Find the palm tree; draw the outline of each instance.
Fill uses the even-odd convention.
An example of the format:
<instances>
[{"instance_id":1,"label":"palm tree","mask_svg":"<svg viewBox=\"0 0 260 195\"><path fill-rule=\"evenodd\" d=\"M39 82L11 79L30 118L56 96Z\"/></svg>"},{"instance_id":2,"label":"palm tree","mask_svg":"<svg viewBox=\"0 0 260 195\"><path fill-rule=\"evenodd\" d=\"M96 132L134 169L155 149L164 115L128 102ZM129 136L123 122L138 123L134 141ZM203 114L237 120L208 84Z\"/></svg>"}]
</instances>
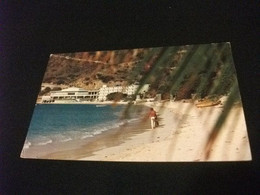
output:
<instances>
[{"instance_id":1,"label":"palm tree","mask_svg":"<svg viewBox=\"0 0 260 195\"><path fill-rule=\"evenodd\" d=\"M226 94L228 98L224 105L223 110L212 129L204 148L207 160L210 156L210 150L221 130L223 125L235 102L240 101L238 83L236 78L236 74L233 62L230 43L211 43L213 44L191 45L170 47L154 48L149 50L140 62L131 73L130 78L137 78L138 75L142 75L139 81L140 85L136 93L137 95L144 84L151 83L150 94L152 90L154 90L163 94L167 93L171 96L174 96L176 100L191 98L195 93L195 99L200 99L204 98L213 99L217 99ZM131 107L130 103L127 109Z\"/></svg>"}]
</instances>

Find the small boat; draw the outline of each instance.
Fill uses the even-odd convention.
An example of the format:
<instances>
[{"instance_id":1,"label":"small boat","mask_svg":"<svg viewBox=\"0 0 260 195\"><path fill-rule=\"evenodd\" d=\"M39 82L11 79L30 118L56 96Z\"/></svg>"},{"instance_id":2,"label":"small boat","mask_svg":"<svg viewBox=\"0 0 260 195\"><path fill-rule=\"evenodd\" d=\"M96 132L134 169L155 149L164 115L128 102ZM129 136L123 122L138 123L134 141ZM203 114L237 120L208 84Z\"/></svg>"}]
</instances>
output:
<instances>
[{"instance_id":1,"label":"small boat","mask_svg":"<svg viewBox=\"0 0 260 195\"><path fill-rule=\"evenodd\" d=\"M221 101L211 101L207 100L209 101L203 101L196 104L196 105L198 108L207 107L215 106L221 103Z\"/></svg>"}]
</instances>

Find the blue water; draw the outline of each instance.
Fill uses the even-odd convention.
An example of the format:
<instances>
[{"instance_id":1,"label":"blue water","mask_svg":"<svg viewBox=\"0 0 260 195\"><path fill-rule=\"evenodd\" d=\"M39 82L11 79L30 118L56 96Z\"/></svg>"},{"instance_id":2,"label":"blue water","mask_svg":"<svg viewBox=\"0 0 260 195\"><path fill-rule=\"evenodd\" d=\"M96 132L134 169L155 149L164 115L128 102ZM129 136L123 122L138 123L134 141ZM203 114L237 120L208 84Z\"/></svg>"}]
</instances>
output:
<instances>
[{"instance_id":1,"label":"blue water","mask_svg":"<svg viewBox=\"0 0 260 195\"><path fill-rule=\"evenodd\" d=\"M80 140L97 135L105 131L109 130L113 128L119 127L125 123L135 121L140 118L138 114L138 109L135 109L135 112L131 112L131 116L128 116L127 119L121 120L123 111L124 111L125 107L124 105L110 106L112 105L98 105L76 104L40 104L35 107L31 122L29 128L24 148L28 148L34 145L45 145L57 142L65 142L80 139Z\"/></svg>"}]
</instances>

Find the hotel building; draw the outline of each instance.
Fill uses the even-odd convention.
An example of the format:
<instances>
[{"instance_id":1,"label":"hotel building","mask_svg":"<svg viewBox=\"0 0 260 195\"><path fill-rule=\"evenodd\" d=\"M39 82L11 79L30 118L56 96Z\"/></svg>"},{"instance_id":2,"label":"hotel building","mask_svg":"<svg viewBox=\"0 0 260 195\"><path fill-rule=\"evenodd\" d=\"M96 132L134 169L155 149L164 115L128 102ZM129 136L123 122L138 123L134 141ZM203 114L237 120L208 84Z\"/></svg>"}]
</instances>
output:
<instances>
[{"instance_id":1,"label":"hotel building","mask_svg":"<svg viewBox=\"0 0 260 195\"><path fill-rule=\"evenodd\" d=\"M73 101L77 102L82 101L90 101L97 100L97 99L99 95L99 90L86 90L81 88L71 87L72 88L65 89L58 91L52 91L50 92L50 96L43 96L42 98L42 102L49 102L56 101L54 102L65 101Z\"/></svg>"},{"instance_id":2,"label":"hotel building","mask_svg":"<svg viewBox=\"0 0 260 195\"><path fill-rule=\"evenodd\" d=\"M139 85L135 84L126 87L118 86L112 87L108 87L104 85L98 90L87 90L80 88L73 87L65 89L58 91L51 91L49 96L43 96L42 99L42 103L57 102L73 102L94 101L106 101L107 99L107 95L113 93L118 92L126 94L129 96L134 95L139 87ZM149 85L147 84L142 87L142 89L138 92L140 93L144 93L148 91Z\"/></svg>"}]
</instances>

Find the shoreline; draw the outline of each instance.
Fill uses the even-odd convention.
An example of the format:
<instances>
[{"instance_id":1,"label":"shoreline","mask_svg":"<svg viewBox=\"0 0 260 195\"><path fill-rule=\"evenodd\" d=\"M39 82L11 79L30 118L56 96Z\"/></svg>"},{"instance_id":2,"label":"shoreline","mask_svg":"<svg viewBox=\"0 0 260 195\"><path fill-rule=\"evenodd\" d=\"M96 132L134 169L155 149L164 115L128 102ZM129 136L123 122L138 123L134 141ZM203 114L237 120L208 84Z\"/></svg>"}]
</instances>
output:
<instances>
[{"instance_id":1,"label":"shoreline","mask_svg":"<svg viewBox=\"0 0 260 195\"><path fill-rule=\"evenodd\" d=\"M112 128L97 135L81 140L74 140L69 142L61 143L54 144L54 147L58 147L57 151L49 152L44 152L40 155L36 157L31 157L32 158L43 159L66 160L74 160L79 159L85 157L89 157L93 156L97 152L102 150L105 148L116 147L120 145L125 141L138 134L140 134L148 130L149 125L149 121L142 121L144 122L129 123L117 128ZM136 129L136 127L137 126L140 128Z\"/></svg>"},{"instance_id":2,"label":"shoreline","mask_svg":"<svg viewBox=\"0 0 260 195\"><path fill-rule=\"evenodd\" d=\"M252 159L249 144L243 110L241 106L232 108L231 113L224 124L223 128L211 148L211 156L207 159L205 156L205 145L218 116L222 111L222 106L216 106L201 108L197 108L193 103L173 102L147 102L135 104L154 108L159 114L160 126L151 131L149 119L138 124L135 123L121 127L109 130L87 140L83 140L79 143L80 147L74 148L63 148L63 150L41 156L40 159L69 160L96 161L116 161L139 162L180 162L203 161L247 161Z\"/></svg>"},{"instance_id":3,"label":"shoreline","mask_svg":"<svg viewBox=\"0 0 260 195\"><path fill-rule=\"evenodd\" d=\"M21 158L42 159L73 160L77 159L81 156L91 156L93 152L94 152L103 148L102 144L110 147L111 146L119 145L124 139L128 139L135 134L138 134L142 132L148 130L150 122L148 121L143 121L139 120L129 121L122 119L122 125L119 127L112 127L107 130L95 135L92 137L88 137L80 139L73 140L69 140L66 142L52 142L48 144L44 145L33 145L28 148L24 148L21 153ZM144 107L140 109L149 109L143 105ZM109 138L114 141L109 141L108 137ZM138 125L138 131L137 127Z\"/></svg>"},{"instance_id":4,"label":"shoreline","mask_svg":"<svg viewBox=\"0 0 260 195\"><path fill-rule=\"evenodd\" d=\"M92 102L57 102L45 103L37 102L36 105L45 105L60 104L87 104L94 105L92 104L96 105L94 104L99 105L111 105L118 104L122 105L129 104L129 102L120 102L106 101L102 102L94 101Z\"/></svg>"},{"instance_id":5,"label":"shoreline","mask_svg":"<svg viewBox=\"0 0 260 195\"><path fill-rule=\"evenodd\" d=\"M151 129L135 136L121 144L114 147L108 148L95 152L93 156L87 156L77 160L104 161L115 161L138 162L180 162L203 161L248 161L252 159L243 111L242 107L233 108L217 138L211 148L211 154L209 158L206 157L205 145L218 116L222 111L223 107L219 106L201 108L197 108L193 103L171 102L164 103L146 103L147 106L152 106L161 116L160 126L151 131Z\"/></svg>"}]
</instances>

